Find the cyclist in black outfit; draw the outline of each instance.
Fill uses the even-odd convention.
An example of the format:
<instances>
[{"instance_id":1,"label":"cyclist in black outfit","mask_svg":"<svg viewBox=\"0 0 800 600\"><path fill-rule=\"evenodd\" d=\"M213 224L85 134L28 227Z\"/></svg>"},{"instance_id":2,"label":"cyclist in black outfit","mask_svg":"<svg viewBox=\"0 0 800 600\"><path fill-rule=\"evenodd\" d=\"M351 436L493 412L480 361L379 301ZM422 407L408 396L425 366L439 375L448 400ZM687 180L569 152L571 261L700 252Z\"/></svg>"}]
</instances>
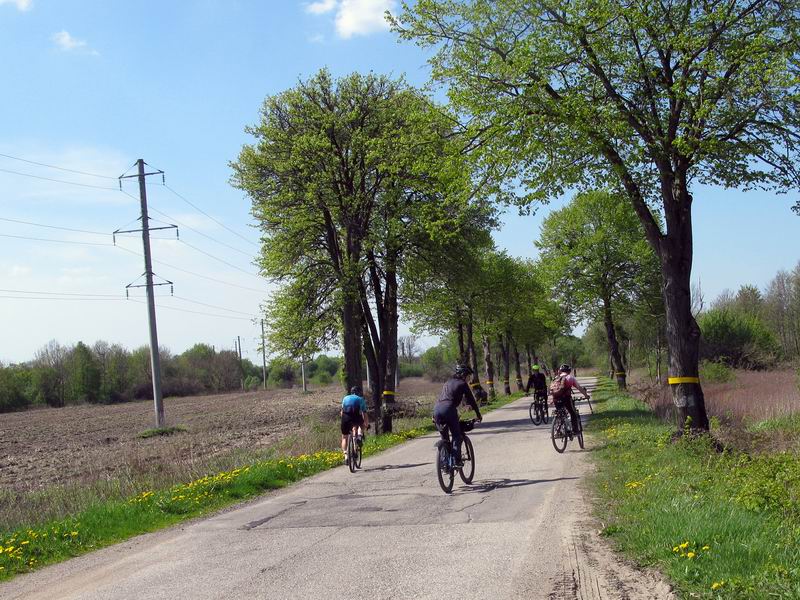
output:
<instances>
[{"instance_id":1,"label":"cyclist in black outfit","mask_svg":"<svg viewBox=\"0 0 800 600\"><path fill-rule=\"evenodd\" d=\"M442 391L434 407L433 417L443 439L447 439L443 430L444 425L449 428L452 439L453 450L457 464L461 464L461 454L462 432L459 422L458 407L464 399L476 413L478 423L483 420L477 402L465 380L473 373L470 367L458 364L455 369L453 376L444 384Z\"/></svg>"},{"instance_id":2,"label":"cyclist in black outfit","mask_svg":"<svg viewBox=\"0 0 800 600\"><path fill-rule=\"evenodd\" d=\"M532 387L535 393L543 393L546 397L547 393L547 382L544 374L540 372L540 368L538 364L532 366L532 371L529 376L526 387L525 392L529 394Z\"/></svg>"}]
</instances>

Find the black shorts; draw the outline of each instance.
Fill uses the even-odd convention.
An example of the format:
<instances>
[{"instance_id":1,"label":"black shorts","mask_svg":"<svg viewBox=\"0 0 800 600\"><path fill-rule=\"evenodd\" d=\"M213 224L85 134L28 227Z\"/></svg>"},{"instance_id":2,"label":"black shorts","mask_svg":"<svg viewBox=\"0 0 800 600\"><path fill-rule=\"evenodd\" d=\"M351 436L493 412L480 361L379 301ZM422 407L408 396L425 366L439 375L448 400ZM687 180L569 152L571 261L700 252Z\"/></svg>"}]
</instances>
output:
<instances>
[{"instance_id":1,"label":"black shorts","mask_svg":"<svg viewBox=\"0 0 800 600\"><path fill-rule=\"evenodd\" d=\"M364 423L364 419L361 413L356 414L344 413L343 412L341 422L341 431L342 435L348 435L351 431L353 427L363 427Z\"/></svg>"}]
</instances>

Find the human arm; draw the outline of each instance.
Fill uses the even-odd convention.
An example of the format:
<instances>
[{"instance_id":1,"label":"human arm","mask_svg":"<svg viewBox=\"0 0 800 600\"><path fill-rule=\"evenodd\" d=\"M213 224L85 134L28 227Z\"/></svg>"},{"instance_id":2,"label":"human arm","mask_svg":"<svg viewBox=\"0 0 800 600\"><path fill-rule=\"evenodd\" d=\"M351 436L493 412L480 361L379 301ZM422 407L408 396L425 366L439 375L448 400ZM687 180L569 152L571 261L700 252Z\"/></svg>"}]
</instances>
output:
<instances>
[{"instance_id":1,"label":"human arm","mask_svg":"<svg viewBox=\"0 0 800 600\"><path fill-rule=\"evenodd\" d=\"M463 396L465 400L471 407L475 413L479 422L482 421L482 416L478 405L471 390L468 385L464 381L463 386Z\"/></svg>"},{"instance_id":2,"label":"human arm","mask_svg":"<svg viewBox=\"0 0 800 600\"><path fill-rule=\"evenodd\" d=\"M367 406L365 398L360 397L360 406L364 421L364 430L368 429L369 425L369 420Z\"/></svg>"}]
</instances>

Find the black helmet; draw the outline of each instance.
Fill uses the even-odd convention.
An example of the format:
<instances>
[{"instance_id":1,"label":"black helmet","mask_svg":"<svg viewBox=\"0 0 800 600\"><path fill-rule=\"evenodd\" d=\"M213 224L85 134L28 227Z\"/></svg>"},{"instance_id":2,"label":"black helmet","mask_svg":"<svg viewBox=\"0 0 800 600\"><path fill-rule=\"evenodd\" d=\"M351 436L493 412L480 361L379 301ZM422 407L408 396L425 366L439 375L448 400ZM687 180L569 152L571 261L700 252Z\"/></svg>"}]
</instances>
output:
<instances>
[{"instance_id":1,"label":"black helmet","mask_svg":"<svg viewBox=\"0 0 800 600\"><path fill-rule=\"evenodd\" d=\"M350 394L359 396L363 396L363 391L361 386L355 385L357 386L353 386L350 390Z\"/></svg>"},{"instance_id":2,"label":"black helmet","mask_svg":"<svg viewBox=\"0 0 800 600\"><path fill-rule=\"evenodd\" d=\"M454 377L465 377L474 374L472 370L469 366L462 364L456 364L454 371Z\"/></svg>"},{"instance_id":3,"label":"black helmet","mask_svg":"<svg viewBox=\"0 0 800 600\"><path fill-rule=\"evenodd\" d=\"M568 364L562 364L559 368L559 372L563 372L570 373L571 371L572 370L570 365Z\"/></svg>"}]
</instances>

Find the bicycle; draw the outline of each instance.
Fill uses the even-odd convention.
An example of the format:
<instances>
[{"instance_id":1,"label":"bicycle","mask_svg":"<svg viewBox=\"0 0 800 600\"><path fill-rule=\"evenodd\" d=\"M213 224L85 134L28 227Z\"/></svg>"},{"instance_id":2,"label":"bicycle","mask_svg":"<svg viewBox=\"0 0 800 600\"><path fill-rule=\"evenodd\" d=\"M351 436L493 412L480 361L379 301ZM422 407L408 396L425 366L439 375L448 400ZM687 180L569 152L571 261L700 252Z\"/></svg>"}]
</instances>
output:
<instances>
[{"instance_id":1,"label":"bicycle","mask_svg":"<svg viewBox=\"0 0 800 600\"><path fill-rule=\"evenodd\" d=\"M346 459L350 472L352 473L361 468L362 456L363 435L353 434L357 427L353 427L347 437L346 454Z\"/></svg>"},{"instance_id":2,"label":"bicycle","mask_svg":"<svg viewBox=\"0 0 800 600\"><path fill-rule=\"evenodd\" d=\"M547 393L545 389L540 391L535 391L534 400L530 405L529 410L529 415L533 424L538 426L541 423L547 424L549 420L549 412L547 404Z\"/></svg>"},{"instance_id":3,"label":"bicycle","mask_svg":"<svg viewBox=\"0 0 800 600\"><path fill-rule=\"evenodd\" d=\"M468 485L473 481L475 470L475 457L473 445L466 433L474 428L477 419L473 419L466 421L459 421L462 432L462 465L457 467L455 456L452 449L451 435L447 426L437 426L444 437L436 442L437 451L436 470L439 483L444 492L449 494L452 490L456 470L463 482Z\"/></svg>"},{"instance_id":4,"label":"bicycle","mask_svg":"<svg viewBox=\"0 0 800 600\"><path fill-rule=\"evenodd\" d=\"M573 432L570 415L566 408L565 403L557 404L551 429L551 439L555 450L559 453L563 453L569 440L573 439L573 436L577 437L580 448L584 449L584 442L582 426L579 410L575 407L576 414L578 415L578 432Z\"/></svg>"}]
</instances>

